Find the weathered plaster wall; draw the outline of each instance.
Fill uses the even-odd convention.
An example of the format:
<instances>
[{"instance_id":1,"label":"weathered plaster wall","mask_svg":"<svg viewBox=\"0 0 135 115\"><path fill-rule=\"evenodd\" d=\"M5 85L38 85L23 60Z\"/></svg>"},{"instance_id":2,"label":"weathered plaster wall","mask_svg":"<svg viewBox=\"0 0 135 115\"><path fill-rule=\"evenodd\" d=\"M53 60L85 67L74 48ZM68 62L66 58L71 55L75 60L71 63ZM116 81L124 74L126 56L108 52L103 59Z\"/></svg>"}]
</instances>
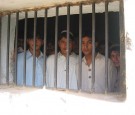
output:
<instances>
[{"instance_id":1,"label":"weathered plaster wall","mask_svg":"<svg viewBox=\"0 0 135 115\"><path fill-rule=\"evenodd\" d=\"M58 91L46 89L25 88L23 86L22 88L16 87L17 88L11 87L3 87L0 91L0 110L1 108L0 114L3 115L30 115L79 115L128 115L132 115L133 111L131 111L131 105L130 105L125 101L121 101L121 99L123 99L122 95L114 95L110 94L106 95L102 94L95 95L97 94L90 94L77 92L67 91Z\"/></svg>"},{"instance_id":2,"label":"weathered plaster wall","mask_svg":"<svg viewBox=\"0 0 135 115\"><path fill-rule=\"evenodd\" d=\"M82 2L89 3L90 3L94 2L99 3L103 1L107 1L105 0L31 0L33 1L29 0L3 0L5 1L1 0L0 1L0 14L10 13L11 12L22 11L27 10L38 9L47 8L55 6L63 6L70 3L71 5L75 5ZM106 0L109 1L120 1L118 0Z\"/></svg>"},{"instance_id":3,"label":"weathered plaster wall","mask_svg":"<svg viewBox=\"0 0 135 115\"><path fill-rule=\"evenodd\" d=\"M3 18L2 16L2 23L1 38L1 66L0 64L1 68L1 73L0 78L1 76L0 80L2 84L5 84L6 82L6 67L7 61L6 63L7 51L7 29L8 25L7 24L8 20L8 16L4 16ZM14 72L13 66L14 68L13 63L13 59L14 47L15 31L15 25L16 23L15 18L12 18L13 15L11 15L10 33L9 50L10 54L9 52L9 82L12 83L13 81L13 70Z\"/></svg>"}]
</instances>

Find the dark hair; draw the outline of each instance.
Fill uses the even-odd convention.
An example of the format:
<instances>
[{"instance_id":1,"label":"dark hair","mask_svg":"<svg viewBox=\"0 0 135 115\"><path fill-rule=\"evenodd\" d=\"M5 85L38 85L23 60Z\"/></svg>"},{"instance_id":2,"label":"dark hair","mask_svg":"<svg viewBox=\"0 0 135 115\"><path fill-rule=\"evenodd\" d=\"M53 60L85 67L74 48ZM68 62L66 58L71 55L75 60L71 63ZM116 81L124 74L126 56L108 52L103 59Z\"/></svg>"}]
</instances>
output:
<instances>
[{"instance_id":1,"label":"dark hair","mask_svg":"<svg viewBox=\"0 0 135 115\"><path fill-rule=\"evenodd\" d=\"M34 33L33 29L28 31L27 32L27 39L33 39L34 37ZM36 32L36 37L42 39L43 39L42 35L38 32Z\"/></svg>"},{"instance_id":2,"label":"dark hair","mask_svg":"<svg viewBox=\"0 0 135 115\"><path fill-rule=\"evenodd\" d=\"M110 48L110 54L112 51L116 51L120 52L120 45L118 44L113 44Z\"/></svg>"},{"instance_id":3,"label":"dark hair","mask_svg":"<svg viewBox=\"0 0 135 115\"><path fill-rule=\"evenodd\" d=\"M109 49L109 56L111 56L112 51L116 51L120 52L120 45L118 44L113 44Z\"/></svg>"},{"instance_id":4,"label":"dark hair","mask_svg":"<svg viewBox=\"0 0 135 115\"><path fill-rule=\"evenodd\" d=\"M92 34L89 32L83 32L82 34L82 38L85 37L87 37L92 38Z\"/></svg>"},{"instance_id":5,"label":"dark hair","mask_svg":"<svg viewBox=\"0 0 135 115\"><path fill-rule=\"evenodd\" d=\"M91 42L92 40L92 36L91 32L84 32L83 31L82 38L86 37L90 38ZM99 47L95 46L95 52L98 52L98 48ZM95 44L97 41L96 36L95 38Z\"/></svg>"},{"instance_id":6,"label":"dark hair","mask_svg":"<svg viewBox=\"0 0 135 115\"><path fill-rule=\"evenodd\" d=\"M67 31L65 30L61 32L59 36L59 40L58 38L59 42L63 37L66 38L67 38ZM69 32L69 39L70 39L74 41L74 37L73 33Z\"/></svg>"}]
</instances>

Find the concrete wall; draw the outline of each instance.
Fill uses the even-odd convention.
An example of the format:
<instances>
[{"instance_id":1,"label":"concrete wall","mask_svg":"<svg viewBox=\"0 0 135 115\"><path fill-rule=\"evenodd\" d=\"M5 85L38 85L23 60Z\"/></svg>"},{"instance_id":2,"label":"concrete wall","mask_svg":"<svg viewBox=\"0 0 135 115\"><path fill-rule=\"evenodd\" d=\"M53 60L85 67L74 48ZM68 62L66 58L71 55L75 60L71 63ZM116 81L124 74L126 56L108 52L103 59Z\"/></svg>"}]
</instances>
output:
<instances>
[{"instance_id":1,"label":"concrete wall","mask_svg":"<svg viewBox=\"0 0 135 115\"><path fill-rule=\"evenodd\" d=\"M1 74L0 76L1 80L0 80L2 84L5 84L6 82L6 67L7 61L6 63L7 51L7 30L8 26L7 24L8 20L8 16L4 16L3 18L2 16L2 24L1 39L1 66L0 64L1 68ZM13 61L14 47L15 31L15 22L16 24L15 20L16 21L14 17L14 13L12 16L11 14L10 34L10 39L9 44L10 42L9 47L9 77L10 79L9 80L11 84L13 81L13 76L14 70Z\"/></svg>"},{"instance_id":2,"label":"concrete wall","mask_svg":"<svg viewBox=\"0 0 135 115\"><path fill-rule=\"evenodd\" d=\"M77 92L67 91L58 91L46 89L44 88L42 89L18 87L3 87L0 91L0 114L3 115L30 115L91 115L134 115L132 110L133 108L130 104L125 101L122 101L126 98L122 95L112 94L106 94L108 95L102 94L97 94L99 95L94 94L90 94Z\"/></svg>"}]
</instances>

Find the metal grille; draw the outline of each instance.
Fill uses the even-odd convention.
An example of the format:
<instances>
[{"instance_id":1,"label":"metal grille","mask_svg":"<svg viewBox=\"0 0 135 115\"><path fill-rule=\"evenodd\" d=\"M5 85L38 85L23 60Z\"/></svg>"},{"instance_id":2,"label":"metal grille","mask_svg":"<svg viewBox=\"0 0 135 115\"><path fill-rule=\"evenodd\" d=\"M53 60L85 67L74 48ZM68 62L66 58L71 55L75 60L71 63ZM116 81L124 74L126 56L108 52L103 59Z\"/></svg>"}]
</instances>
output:
<instances>
[{"instance_id":1,"label":"metal grille","mask_svg":"<svg viewBox=\"0 0 135 115\"><path fill-rule=\"evenodd\" d=\"M79 8L79 26L78 30L79 30L78 36L79 46L79 57L78 61L79 65L78 67L79 71L79 75L77 79L77 89L80 90L81 90L82 86L82 76L83 78L82 71L82 50L81 52L82 46L82 27L83 7L82 9L83 5L82 3L78 6ZM109 31L108 18L108 2L105 2L105 48L105 93L109 92L108 91L108 51L109 47L108 45L109 39L108 35ZM70 15L71 17L70 10L71 5L67 5L67 24L66 28L67 34L67 46L66 65L66 87L63 89L65 90L69 90L70 88L69 84L70 73L69 75L70 65L70 57L69 59L70 54L69 50L70 44L70 29L71 31L70 24ZM55 48L54 68L52 68L54 71L54 87L52 87L57 89L57 85L58 75L57 77L58 69L58 44L58 39L59 29L58 24L62 22L59 22L59 8L61 8L57 6L56 8L55 25L55 35ZM96 70L95 69L95 53L96 55L95 46L96 48L95 39L96 38L95 36L96 32L95 31L96 27L95 22L96 22L95 3L92 3L92 48L93 46L92 53L92 89L94 92L94 86L96 78L95 77ZM48 81L47 82L46 75L46 61L48 57L46 56L47 40L47 31L50 31L46 28L50 25L47 25L48 15L48 9L45 9L44 14L44 41L43 64L43 76L44 76L42 80L43 81L43 85L42 86L46 85ZM33 41L34 39L33 52L33 68L32 86L35 87L36 87L35 83L36 77L36 52L36 32L38 28L37 27L37 15L38 11L34 11L34 33L33 37L34 35ZM7 44L6 53L7 51L6 58L6 84L9 85L9 67L10 61L9 63L10 58L9 54L11 53L9 52L10 46L10 32L11 18L11 14L8 15L7 26ZM28 12L23 12L25 13L24 33L24 41L23 45L24 45L23 70L23 86L27 86L26 83L27 78L26 77L26 71L27 73L26 66L26 51L27 43L26 45L27 39L27 32L28 16ZM15 41L15 46L14 56L15 65L14 63L15 71L14 78L14 82L17 86L17 74L18 70L17 65L18 61L17 47L18 49L18 33L19 23L18 25L19 19L19 12L17 12L16 15L16 22ZM2 25L1 20L2 16L0 19L0 45L1 43L1 39L4 39L1 37ZM124 20L121 18L119 19L121 25L121 20ZM2 55L0 51L0 61ZM120 30L122 30L122 26L120 26ZM119 44L122 46L123 48L123 44ZM120 4L121 6L121 1ZM1 65L1 61L0 63ZM1 67L0 69L1 71Z\"/></svg>"}]
</instances>

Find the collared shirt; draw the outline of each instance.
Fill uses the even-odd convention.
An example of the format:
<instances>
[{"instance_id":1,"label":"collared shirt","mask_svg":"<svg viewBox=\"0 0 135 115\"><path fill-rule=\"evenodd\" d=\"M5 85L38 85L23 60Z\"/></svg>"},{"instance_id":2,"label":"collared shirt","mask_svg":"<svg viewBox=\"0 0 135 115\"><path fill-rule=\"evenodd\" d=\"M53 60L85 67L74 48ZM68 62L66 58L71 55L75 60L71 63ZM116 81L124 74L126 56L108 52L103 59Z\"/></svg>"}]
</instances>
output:
<instances>
[{"instance_id":1,"label":"collared shirt","mask_svg":"<svg viewBox=\"0 0 135 115\"><path fill-rule=\"evenodd\" d=\"M43 86L43 55L40 51L40 55L37 59L37 56L36 59L35 66L36 64L35 73L35 86ZM29 50L27 50L26 53L26 86L32 86L33 72L33 56ZM18 53L17 66L17 85L23 85L23 78L24 72L23 74L24 66L24 52L23 52L19 54Z\"/></svg>"},{"instance_id":2,"label":"collared shirt","mask_svg":"<svg viewBox=\"0 0 135 115\"><path fill-rule=\"evenodd\" d=\"M119 92L120 90L120 68L116 68L117 72L117 75L116 80L114 86L114 90L115 92Z\"/></svg>"},{"instance_id":3,"label":"collared shirt","mask_svg":"<svg viewBox=\"0 0 135 115\"><path fill-rule=\"evenodd\" d=\"M95 83L93 88L92 85L92 64L88 65L90 66L87 65L85 57L83 57L82 62L82 90L88 92L93 92L93 91L97 93L104 93L105 91L105 83L106 85L105 80L105 57L102 55L98 53L95 58ZM114 82L116 75L116 70L113 64L109 58L108 63L108 89L109 93L111 91L113 91L114 86Z\"/></svg>"},{"instance_id":4,"label":"collared shirt","mask_svg":"<svg viewBox=\"0 0 135 115\"><path fill-rule=\"evenodd\" d=\"M57 61L57 88L66 88L66 57L64 56L59 52L58 54ZM77 81L75 71L75 65L76 65L78 61L78 57L75 53L71 53L73 54L69 55L69 89L77 89ZM50 87L54 87L54 65L55 55L50 55L47 60L47 67L46 72L47 82L47 86Z\"/></svg>"}]
</instances>

